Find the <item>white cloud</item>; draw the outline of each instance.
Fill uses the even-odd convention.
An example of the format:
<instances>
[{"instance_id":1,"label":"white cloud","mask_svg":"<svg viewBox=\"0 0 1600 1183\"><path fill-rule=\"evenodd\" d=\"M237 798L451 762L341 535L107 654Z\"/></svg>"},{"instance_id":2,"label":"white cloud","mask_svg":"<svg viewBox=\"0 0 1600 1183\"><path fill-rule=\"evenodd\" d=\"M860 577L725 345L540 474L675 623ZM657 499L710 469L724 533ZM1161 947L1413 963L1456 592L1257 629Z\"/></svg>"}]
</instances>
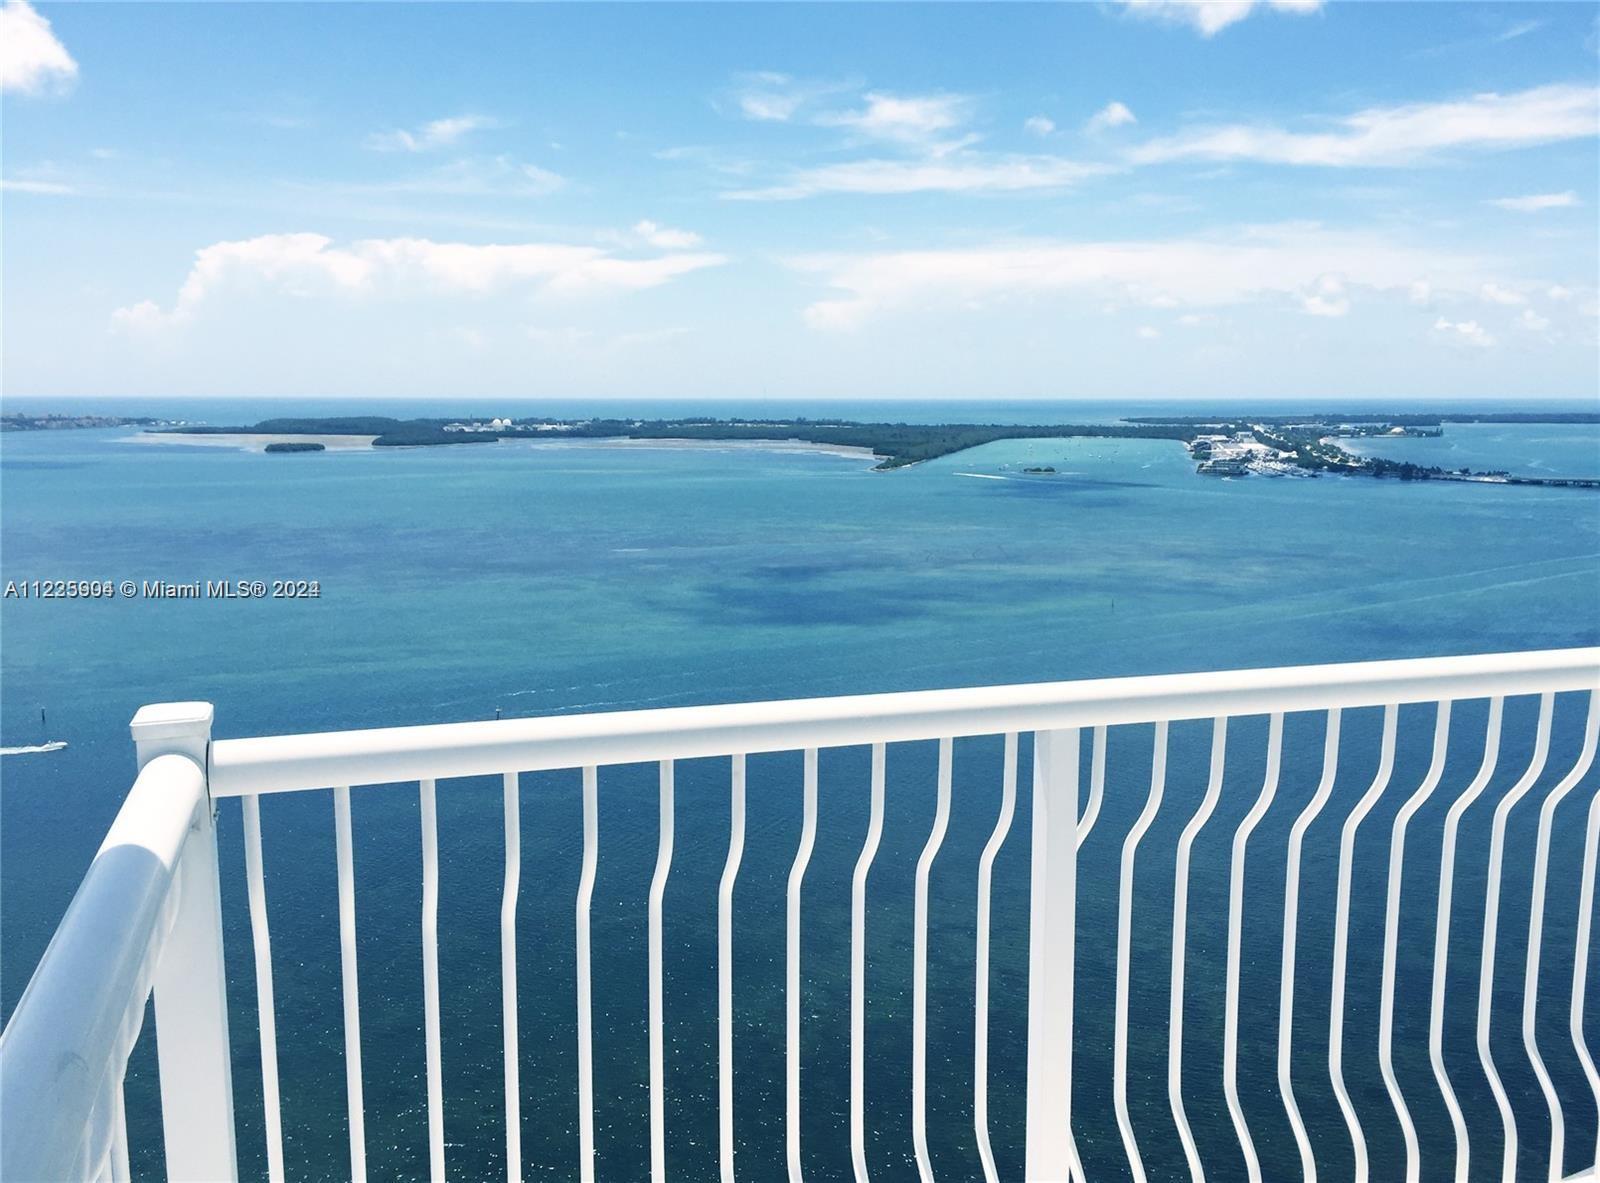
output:
<instances>
[{"instance_id":1,"label":"white cloud","mask_svg":"<svg viewBox=\"0 0 1600 1183\"><path fill-rule=\"evenodd\" d=\"M1303 14L1315 12L1322 7L1322 0L1266 0L1266 4L1258 4L1257 0L1118 0L1131 12L1169 22L1188 25L1208 38L1225 28L1246 18L1258 7L1267 7L1276 11Z\"/></svg>"},{"instance_id":2,"label":"white cloud","mask_svg":"<svg viewBox=\"0 0 1600 1183\"><path fill-rule=\"evenodd\" d=\"M1525 308L1517 322L1519 326L1531 332L1542 333L1547 331L1550 327L1550 321L1530 308Z\"/></svg>"},{"instance_id":3,"label":"white cloud","mask_svg":"<svg viewBox=\"0 0 1600 1183\"><path fill-rule=\"evenodd\" d=\"M1410 284L1408 290L1408 297L1413 304L1426 305L1433 299L1432 285L1426 279L1419 279Z\"/></svg>"},{"instance_id":4,"label":"white cloud","mask_svg":"<svg viewBox=\"0 0 1600 1183\"><path fill-rule=\"evenodd\" d=\"M1332 318L1343 317L1349 313L1350 303L1343 280L1339 275L1327 274L1317 278L1300 296L1301 307L1309 315Z\"/></svg>"},{"instance_id":5,"label":"white cloud","mask_svg":"<svg viewBox=\"0 0 1600 1183\"><path fill-rule=\"evenodd\" d=\"M781 184L761 188L727 191L722 196L736 200L791 200L825 194L902 194L920 192L1010 192L1067 188L1085 179L1111 171L1109 166L1086 163L1049 155L958 154L953 158L922 160L869 159L796 171Z\"/></svg>"},{"instance_id":6,"label":"white cloud","mask_svg":"<svg viewBox=\"0 0 1600 1183\"><path fill-rule=\"evenodd\" d=\"M1575 191L1569 190L1559 193L1540 194L1492 199L1487 203L1512 212L1528 213L1539 212L1550 209L1575 207L1581 204Z\"/></svg>"},{"instance_id":7,"label":"white cloud","mask_svg":"<svg viewBox=\"0 0 1600 1183\"><path fill-rule=\"evenodd\" d=\"M52 181L8 178L0 181L0 191L24 193L39 195L77 195L80 191L75 185Z\"/></svg>"},{"instance_id":8,"label":"white cloud","mask_svg":"<svg viewBox=\"0 0 1600 1183\"><path fill-rule=\"evenodd\" d=\"M1095 133L1114 128L1136 123L1136 116L1126 105L1119 101L1112 101L1093 115L1085 125L1088 132Z\"/></svg>"},{"instance_id":9,"label":"white cloud","mask_svg":"<svg viewBox=\"0 0 1600 1183\"><path fill-rule=\"evenodd\" d=\"M743 87L734 96L744 118L759 121L787 122L810 97L809 89L796 85L790 76L773 72L752 72L740 76Z\"/></svg>"},{"instance_id":10,"label":"white cloud","mask_svg":"<svg viewBox=\"0 0 1600 1183\"><path fill-rule=\"evenodd\" d=\"M641 242L660 249L677 250L690 248L700 245L702 239L700 235L690 231L663 226L651 220L641 220L632 227L632 232Z\"/></svg>"},{"instance_id":11,"label":"white cloud","mask_svg":"<svg viewBox=\"0 0 1600 1183\"><path fill-rule=\"evenodd\" d=\"M543 197L564 188L568 180L556 172L503 155L491 157L469 157L458 159L418 173L382 180L349 184L321 184L296 186L300 188L370 194L408 194L461 197Z\"/></svg>"},{"instance_id":12,"label":"white cloud","mask_svg":"<svg viewBox=\"0 0 1600 1183\"><path fill-rule=\"evenodd\" d=\"M424 152L452 145L472 131L495 126L495 121L479 115L464 115L433 120L414 130L396 129L370 135L364 143L367 148L378 151Z\"/></svg>"},{"instance_id":13,"label":"white cloud","mask_svg":"<svg viewBox=\"0 0 1600 1183\"><path fill-rule=\"evenodd\" d=\"M1494 38L1496 43L1502 43L1516 39L1541 29L1545 27L1546 21L1529 21L1515 22Z\"/></svg>"},{"instance_id":14,"label":"white cloud","mask_svg":"<svg viewBox=\"0 0 1600 1183\"><path fill-rule=\"evenodd\" d=\"M1207 313L1187 313L1177 317L1177 323L1181 326L1191 328L1212 326L1218 323L1219 319L1215 314Z\"/></svg>"},{"instance_id":15,"label":"white cloud","mask_svg":"<svg viewBox=\"0 0 1600 1183\"><path fill-rule=\"evenodd\" d=\"M843 127L875 139L908 144L925 144L942 133L955 129L967 122L969 101L965 96L945 94L917 96L899 96L878 92L869 92L864 96L865 106L859 110L823 113L814 121L822 126Z\"/></svg>"},{"instance_id":16,"label":"white cloud","mask_svg":"<svg viewBox=\"0 0 1600 1183\"><path fill-rule=\"evenodd\" d=\"M1571 299L1573 293L1569 288L1558 284L1548 288L1546 294L1549 299L1556 301L1565 301Z\"/></svg>"},{"instance_id":17,"label":"white cloud","mask_svg":"<svg viewBox=\"0 0 1600 1183\"><path fill-rule=\"evenodd\" d=\"M1521 305L1527 302L1526 297L1517 291L1492 282L1482 284L1479 294L1484 301L1504 305L1512 306Z\"/></svg>"},{"instance_id":18,"label":"white cloud","mask_svg":"<svg viewBox=\"0 0 1600 1183\"><path fill-rule=\"evenodd\" d=\"M549 291L636 291L658 286L679 276L726 261L720 254L681 253L641 259L619 257L597 247L549 243L483 244L452 243L416 238L368 239L337 247L328 236L297 232L215 243L200 250L169 311L147 299L114 312L113 324L134 330L189 321L205 305L228 291L257 289L304 298L332 296L361 297L474 296L521 284Z\"/></svg>"},{"instance_id":19,"label":"white cloud","mask_svg":"<svg viewBox=\"0 0 1600 1183\"><path fill-rule=\"evenodd\" d=\"M1475 320L1452 322L1440 316L1433 325L1434 331L1455 342L1482 348L1492 347L1496 343L1494 338Z\"/></svg>"},{"instance_id":20,"label":"white cloud","mask_svg":"<svg viewBox=\"0 0 1600 1183\"><path fill-rule=\"evenodd\" d=\"M50 89L64 90L77 79L78 65L52 31L50 22L40 15L24 0L7 0L0 10L0 91L34 95Z\"/></svg>"},{"instance_id":21,"label":"white cloud","mask_svg":"<svg viewBox=\"0 0 1600 1183\"><path fill-rule=\"evenodd\" d=\"M1043 115L1034 115L1025 120L1023 126L1025 130L1039 137L1048 137L1056 131L1056 125L1053 120Z\"/></svg>"},{"instance_id":22,"label":"white cloud","mask_svg":"<svg viewBox=\"0 0 1600 1183\"><path fill-rule=\"evenodd\" d=\"M1473 256L1440 252L1376 234L1330 230L1314 225L1288 223L1196 238L1146 241L1075 242L1037 240L967 248L798 257L789 261L797 270L818 276L832 293L807 307L807 322L821 329L852 329L879 315L906 309L962 306L968 301L1077 296L1120 304L1202 311L1259 301L1290 302L1312 316L1342 315L1355 288L1404 298L1422 275L1442 291L1474 293L1493 275L1492 264Z\"/></svg>"},{"instance_id":23,"label":"white cloud","mask_svg":"<svg viewBox=\"0 0 1600 1183\"><path fill-rule=\"evenodd\" d=\"M1139 164L1189 160L1235 160L1333 167L1387 167L1419 163L1447 149L1506 149L1595 136L1600 130L1600 87L1560 83L1509 94L1485 93L1454 101L1414 103L1396 107L1370 108L1336 120L1334 129L1325 131L1294 131L1268 125L1238 124L1200 129L1149 142L1131 151L1128 157Z\"/></svg>"},{"instance_id":24,"label":"white cloud","mask_svg":"<svg viewBox=\"0 0 1600 1183\"><path fill-rule=\"evenodd\" d=\"M1155 340L1159 338L1161 334L1155 327L1148 325L1141 325L1137 330L1137 336L1144 340Z\"/></svg>"}]
</instances>

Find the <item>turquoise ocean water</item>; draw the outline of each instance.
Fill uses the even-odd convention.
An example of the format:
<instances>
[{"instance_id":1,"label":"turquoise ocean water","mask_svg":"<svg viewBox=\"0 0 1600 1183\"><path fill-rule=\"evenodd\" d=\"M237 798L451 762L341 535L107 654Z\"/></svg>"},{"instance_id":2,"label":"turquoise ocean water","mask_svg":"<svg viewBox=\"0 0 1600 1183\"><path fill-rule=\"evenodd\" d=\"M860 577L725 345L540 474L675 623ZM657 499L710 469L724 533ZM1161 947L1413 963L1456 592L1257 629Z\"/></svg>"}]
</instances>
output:
<instances>
[{"instance_id":1,"label":"turquoise ocean water","mask_svg":"<svg viewBox=\"0 0 1600 1183\"><path fill-rule=\"evenodd\" d=\"M7 435L0 447L4 579L317 579L322 598L300 602L4 601L0 606L0 741L35 743L41 706L68 750L0 765L0 1005L9 1014L132 777L126 721L146 701L207 699L225 736L1039 680L1600 644L1600 496L1571 490L1370 481L1200 478L1176 443L1096 440L1004 442L889 474L858 458L793 450L551 444L289 456L137 443L112 430ZM335 1178L346 1168L332 806L324 792L263 802L289 1169L294 1178ZM354 791L369 1155L375 1178L423 1177L426 1170L416 793L405 787ZM503 1172L497 921L502 854L498 783L440 784L441 944L448 1156L458 1178ZM519 917L524 1149L529 1178L570 1178L577 1148L571 926L580 847L577 774L522 778L524 889ZM644 901L655 853L654 769L627 767L602 776L600 874L594 902L597 1135L602 1179L642 1178L647 1160ZM727 841L726 761L680 766L678 848L667 896L668 1158L681 1178L715 1177L715 887ZM768 1179L782 1161L783 890L799 829L799 757L752 759L749 845L736 899L740 1169ZM866 825L866 754L823 753L820 836L805 889L805 1162L818 1179L848 1173L848 882ZM998 741L958 744L952 830L933 873L929 1127L940 1177L974 1177L970 1079L973 906L977 858L998 811ZM931 744L891 749L889 823L869 894L869 1154L875 1177L909 1178L911 878L934 811ZM1177 725L1167 795L1137 880L1135 1016L1130 1064L1136 1128L1158 1176L1183 1171L1164 1099L1172 845L1203 791L1206 727ZM1283 834L1315 784L1322 721L1290 719L1283 788L1256 841L1244 979L1249 1008L1241 1080L1266 1164L1291 1173L1297 1160L1272 1077ZM1197 845L1190 961L1190 1114L1202 1145L1243 1170L1215 1087L1228 840L1260 786L1263 722L1235 722L1223 805ZM1003 1178L1018 1175L1025 1015L1014 1000L1026 978L1027 794L996 868L992 1121ZM226 802L219 818L243 1163L263 1168L254 1003L238 807ZM1098 1177L1119 1178L1120 1148L1103 1082L1109 1055L1112 949L1089 940L1080 948L1082 1149ZM1114 734L1106 813L1086 847L1081 932L1113 932L1116 858L1149 782L1149 728ZM1600 430L1448 427L1445 439L1376 444L1453 449L1446 463L1577 474L1600 472ZM1369 957L1352 968L1348 1059L1375 1156L1398 1154L1400 1133L1371 1063L1377 982ZM921 420L1080 421L1164 409L1063 404L822 404L774 412ZM1381 885L1389 818L1423 773L1432 712L1406 709L1395 785L1358 852L1358 883ZM1338 1173L1351 1153L1315 1050L1295 1082L1320 1152ZM282 412L454 413L454 407L153 403L138 410L230 423ZM1451 1139L1416 1025L1396 1036L1425 1146ZM153 1054L145 1040L128 1083L138 1173L159 1169ZM1365 791L1375 763L1375 712L1350 713L1336 806ZM1542 1152L1541 1101L1510 1024L1497 1034L1531 1155ZM1311 885L1303 907L1301 973L1327 978L1330 890ZM1447 778L1470 777L1481 748L1482 704L1457 707ZM1499 791L1526 765L1531 704L1511 703ZM1561 698L1547 786L1571 765L1582 704ZM1531 809L1512 825L1507 898L1525 897ZM1461 1095L1491 1160L1498 1152L1493 1099L1469 1081ZM1468 814L1461 894L1481 879L1486 815ZM1569 973L1573 918L1551 910L1551 985ZM1328 879L1338 823L1307 835L1307 876ZM1373 891L1358 891L1354 947L1370 949L1383 930ZM1423 990L1431 939L1403 941L1402 982ZM1418 814L1415 858L1436 860L1442 810ZM1552 882L1570 882L1581 837L1560 826ZM623 413L757 413L749 404L639 405ZM1520 936L1501 941L1510 1015L1520 995ZM1451 1050L1471 1077L1471 1014L1450 1014ZM481 414L584 414L580 404L493 404ZM1426 873L1403 899L1407 924L1434 914ZM1313 998L1297 1018L1312 1049L1328 1027ZM1569 1144L1592 1143L1593 1116L1569 1116ZM1551 1071L1582 1096L1576 1062L1556 1054ZM1578 818L1596 789L1593 772L1562 814ZM1477 939L1468 907L1454 936L1470 957ZM1540 1014L1558 1047L1565 1017ZM1476 962L1450 987L1469 997Z\"/></svg>"}]
</instances>

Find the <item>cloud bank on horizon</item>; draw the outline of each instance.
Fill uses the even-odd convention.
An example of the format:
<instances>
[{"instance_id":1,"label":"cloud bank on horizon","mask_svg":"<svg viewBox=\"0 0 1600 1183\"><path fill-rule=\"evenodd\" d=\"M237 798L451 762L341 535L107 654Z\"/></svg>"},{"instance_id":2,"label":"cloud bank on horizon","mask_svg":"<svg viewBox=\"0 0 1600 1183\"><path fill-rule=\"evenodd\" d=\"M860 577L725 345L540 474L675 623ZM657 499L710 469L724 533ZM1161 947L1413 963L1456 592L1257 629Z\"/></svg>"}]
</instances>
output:
<instances>
[{"instance_id":1,"label":"cloud bank on horizon","mask_svg":"<svg viewBox=\"0 0 1600 1183\"><path fill-rule=\"evenodd\" d=\"M18 394L103 394L1074 396L1598 396L1595 181L1600 169L1597 23L1569 5L1443 3L1410 13L1308 0L1123 0L1116 8L728 9L629 10L638 46L613 39L593 10L343 9L285 87L285 61L310 16L296 8L83 9L8 0L0 10L0 83L6 110L6 390ZM224 63L201 48L224 32L250 53ZM360 41L369 65L352 77L338 47Z\"/></svg>"}]
</instances>

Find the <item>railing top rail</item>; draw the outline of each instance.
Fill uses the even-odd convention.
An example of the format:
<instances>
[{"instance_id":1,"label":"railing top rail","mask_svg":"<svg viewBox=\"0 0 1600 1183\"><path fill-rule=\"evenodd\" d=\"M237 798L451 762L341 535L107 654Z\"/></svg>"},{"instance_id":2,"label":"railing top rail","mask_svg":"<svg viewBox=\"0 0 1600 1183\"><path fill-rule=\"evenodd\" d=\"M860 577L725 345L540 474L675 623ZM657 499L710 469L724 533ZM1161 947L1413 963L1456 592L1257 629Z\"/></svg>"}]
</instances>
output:
<instances>
[{"instance_id":1,"label":"railing top rail","mask_svg":"<svg viewBox=\"0 0 1600 1183\"><path fill-rule=\"evenodd\" d=\"M1600 647L1530 652L1135 677L546 717L214 741L210 751L210 784L213 796L220 796L615 764L1073 727L1356 707L1600 688Z\"/></svg>"},{"instance_id":2,"label":"railing top rail","mask_svg":"<svg viewBox=\"0 0 1600 1183\"><path fill-rule=\"evenodd\" d=\"M182 755L158 755L140 772L0 1038L0 1177L19 1180L81 1178L95 1172L94 1159L109 1151L112 1097L121 1086L123 1066L139 1031L163 937L174 871L197 809L206 798L201 766Z\"/></svg>"}]
</instances>

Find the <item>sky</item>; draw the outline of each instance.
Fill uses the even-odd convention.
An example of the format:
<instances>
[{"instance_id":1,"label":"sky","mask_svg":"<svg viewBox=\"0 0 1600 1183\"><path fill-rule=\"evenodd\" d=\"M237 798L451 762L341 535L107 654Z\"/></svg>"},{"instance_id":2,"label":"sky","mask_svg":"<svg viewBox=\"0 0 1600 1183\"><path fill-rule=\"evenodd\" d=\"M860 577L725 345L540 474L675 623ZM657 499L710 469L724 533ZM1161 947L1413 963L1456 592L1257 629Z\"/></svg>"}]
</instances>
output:
<instances>
[{"instance_id":1,"label":"sky","mask_svg":"<svg viewBox=\"0 0 1600 1183\"><path fill-rule=\"evenodd\" d=\"M1600 21L1595 4L1116 0L1074 4L53 4L6 0L0 12L0 263L3 269L0 381L7 396L890 398L1600 397Z\"/></svg>"}]
</instances>

